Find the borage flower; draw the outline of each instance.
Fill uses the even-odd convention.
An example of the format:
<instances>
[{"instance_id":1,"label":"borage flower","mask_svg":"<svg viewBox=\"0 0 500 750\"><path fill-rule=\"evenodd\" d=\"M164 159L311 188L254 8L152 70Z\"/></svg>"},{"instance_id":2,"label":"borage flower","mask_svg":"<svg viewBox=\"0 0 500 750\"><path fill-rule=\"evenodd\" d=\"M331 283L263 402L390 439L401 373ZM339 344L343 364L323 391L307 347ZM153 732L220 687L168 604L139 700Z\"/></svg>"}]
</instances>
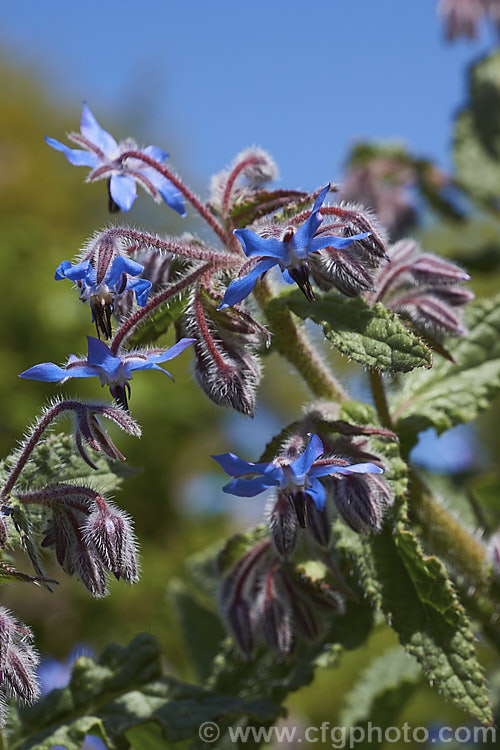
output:
<instances>
[{"instance_id":1,"label":"borage flower","mask_svg":"<svg viewBox=\"0 0 500 750\"><path fill-rule=\"evenodd\" d=\"M299 227L288 226L283 231L280 239L273 237L263 237L248 229L235 229L233 232L239 240L247 257L259 259L257 264L245 275L232 281L227 288L219 309L235 305L250 294L260 276L273 267L278 265L286 282L290 284L296 283L310 302L314 301L314 294L310 284L308 264L310 255L328 247L336 249L345 249L354 242L369 237L370 231L348 237L340 237L329 234L315 235L323 220L320 210L330 188L329 184L322 189L315 202L309 218Z\"/></svg>"},{"instance_id":2,"label":"borage flower","mask_svg":"<svg viewBox=\"0 0 500 750\"><path fill-rule=\"evenodd\" d=\"M144 270L144 266L131 259L118 255L103 274L99 266L95 269L90 260L85 260L79 263L75 264L65 260L56 268L55 279L60 280L66 278L74 281L80 290L80 301L85 302L90 301L92 313L92 318L96 325L98 336L102 333L105 338L110 338L112 333L111 326L111 317L115 304L116 299L129 290L135 292L137 303L141 306L145 306L151 285L150 281L140 278L130 278L139 276Z\"/></svg>"},{"instance_id":3,"label":"borage flower","mask_svg":"<svg viewBox=\"0 0 500 750\"><path fill-rule=\"evenodd\" d=\"M50 137L45 137L46 142L54 149L63 152L70 163L76 166L92 167L86 181L91 182L101 179L108 179L109 207L111 212L129 211L137 196L137 182L153 197L156 202L164 201L182 216L186 215L185 208L180 194L171 182L153 168L139 159L123 156L126 152L139 150L133 138L117 143L113 136L101 127L85 103L81 112L80 133L70 132L67 138L83 148L73 149ZM163 165L169 155L159 147L151 145L139 151Z\"/></svg>"},{"instance_id":4,"label":"borage flower","mask_svg":"<svg viewBox=\"0 0 500 750\"><path fill-rule=\"evenodd\" d=\"M132 371L154 369L173 377L169 373L158 365L176 357L188 346L193 343L194 339L186 338L182 339L169 349L139 350L125 352L117 355L113 354L108 346L98 339L88 336L88 354L87 359L80 359L71 354L65 367L61 367L53 363L43 363L32 367L19 375L23 378L49 382L58 382L62 383L71 378L98 376L102 386L108 385L112 396L120 406L128 409L127 397L130 397L130 387L129 382L132 378Z\"/></svg>"},{"instance_id":5,"label":"borage flower","mask_svg":"<svg viewBox=\"0 0 500 750\"><path fill-rule=\"evenodd\" d=\"M337 465L334 459L317 461L324 453L323 445L319 437L313 434L303 453L294 462L279 464L275 462L257 463L246 462L232 453L228 453L212 456L228 474L235 478L222 488L224 492L242 497L254 497L270 487L279 487L281 492L287 496L295 509L300 525L306 527L306 507L307 495L311 498L318 510L323 510L327 493L318 478L338 474L348 475L352 474L385 473L382 468L372 463L362 463L347 465ZM251 478L246 475L257 475Z\"/></svg>"}]
</instances>

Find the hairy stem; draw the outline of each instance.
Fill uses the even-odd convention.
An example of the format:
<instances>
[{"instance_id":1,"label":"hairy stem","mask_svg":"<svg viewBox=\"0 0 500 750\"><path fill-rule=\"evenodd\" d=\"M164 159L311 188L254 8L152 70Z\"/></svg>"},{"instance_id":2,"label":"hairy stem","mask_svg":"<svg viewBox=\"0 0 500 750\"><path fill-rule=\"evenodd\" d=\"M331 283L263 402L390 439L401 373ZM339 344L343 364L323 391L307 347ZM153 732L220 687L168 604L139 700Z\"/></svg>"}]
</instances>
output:
<instances>
[{"instance_id":1,"label":"hairy stem","mask_svg":"<svg viewBox=\"0 0 500 750\"><path fill-rule=\"evenodd\" d=\"M131 334L136 327L155 309L161 304L181 291L193 283L200 276L207 271L210 266L206 264L194 270L191 274L181 279L176 283L171 285L167 289L151 298L147 304L127 319L117 331L110 345L111 352L116 355L124 339Z\"/></svg>"},{"instance_id":2,"label":"hairy stem","mask_svg":"<svg viewBox=\"0 0 500 750\"><path fill-rule=\"evenodd\" d=\"M377 371L373 369L369 369L369 378L371 390L378 417L382 426L392 431L394 430L393 421L389 409L384 385L382 375Z\"/></svg>"},{"instance_id":3,"label":"hairy stem","mask_svg":"<svg viewBox=\"0 0 500 750\"><path fill-rule=\"evenodd\" d=\"M82 405L78 402L70 401L61 401L49 409L36 424L24 446L16 462L6 480L0 492L0 498L4 499L8 496L30 456L44 432L53 420L63 412L74 410Z\"/></svg>"},{"instance_id":4,"label":"hairy stem","mask_svg":"<svg viewBox=\"0 0 500 750\"><path fill-rule=\"evenodd\" d=\"M490 565L483 545L459 523L434 496L412 467L409 467L409 510L421 527L423 536L435 552L445 559L475 583L477 587L483 589L489 585L489 577L485 575Z\"/></svg>"},{"instance_id":5,"label":"hairy stem","mask_svg":"<svg viewBox=\"0 0 500 750\"><path fill-rule=\"evenodd\" d=\"M272 300L273 294L267 280L263 279L256 286L254 290L257 299L273 330L275 344L278 350L300 373L315 396L341 402L347 399L347 395L318 353L311 344L307 336L298 324L294 320L289 310L276 299Z\"/></svg>"},{"instance_id":6,"label":"hairy stem","mask_svg":"<svg viewBox=\"0 0 500 750\"><path fill-rule=\"evenodd\" d=\"M216 219L212 216L208 210L194 194L174 173L157 161L140 151L131 150L120 155L121 160L129 158L137 159L146 163L171 182L184 196L193 206L212 229L219 237L225 245L228 240L226 232Z\"/></svg>"}]
</instances>

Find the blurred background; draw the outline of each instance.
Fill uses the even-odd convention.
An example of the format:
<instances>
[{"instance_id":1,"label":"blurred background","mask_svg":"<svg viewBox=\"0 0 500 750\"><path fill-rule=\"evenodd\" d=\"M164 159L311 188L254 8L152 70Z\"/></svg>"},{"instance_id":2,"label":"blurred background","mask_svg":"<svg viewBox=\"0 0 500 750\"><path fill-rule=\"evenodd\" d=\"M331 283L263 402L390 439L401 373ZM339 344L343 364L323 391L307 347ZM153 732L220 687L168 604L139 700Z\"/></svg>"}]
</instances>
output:
<instances>
[{"instance_id":1,"label":"blurred background","mask_svg":"<svg viewBox=\"0 0 500 750\"><path fill-rule=\"evenodd\" d=\"M104 184L83 185L85 170L75 169L42 141L45 134L64 140L64 133L78 128L82 100L86 100L101 124L119 139L131 135L144 144L154 143L169 151L173 168L206 200L210 176L224 167L242 149L255 143L272 153L282 174L276 186L312 190L330 181L343 185L343 196L373 205L396 239L411 231L427 248L463 263L473 275L472 287L478 296L497 290L500 267L499 174L493 173L489 182L463 169L455 121L458 112L474 103L469 90L469 67L496 48L497 34L493 20L479 14L458 33L451 16L438 15L436 0L405 2L398 0L317 0L309 4L291 0L142 1L30 2L5 3L0 13L0 89L2 93L0 132L1 381L0 440L4 456L59 386L19 380L17 374L38 361L64 362L69 352L85 352L85 334L92 333L89 309L79 304L69 282L55 283L52 275L62 259L72 260L90 234L110 223ZM94 602L81 586L63 577L55 595L19 585L2 589L3 601L34 628L43 655L65 660L77 642L96 652L111 640L125 644L137 631L150 631L162 641L169 669L186 679L193 679L168 585L183 574L186 557L262 519L263 501L233 499L220 493L224 478L208 456L229 449L253 461L273 434L298 414L309 394L290 368L270 355L254 421L227 412L209 402L193 381L187 352L171 365L176 382L139 372L134 379L131 407L145 434L141 441L115 436L133 471L115 500L134 517L142 555L142 582L131 589L116 583L107 599ZM442 481L457 483L480 466L488 470L484 492L494 496L499 485L495 470L500 449L497 408L484 416L478 425L442 436L424 435L413 457ZM380 627L366 648L344 657L339 669L321 671L314 684L289 700L291 711L309 723L334 716L347 689L375 652L396 642L390 631ZM130 213L119 217L120 222L170 232L207 232L192 211L185 221L142 194ZM425 724L441 720L460 723L458 712L424 687L418 689L400 721ZM327 352L354 397L370 399L363 370ZM63 393L102 397L98 382L79 381L62 388ZM500 118L500 92L491 103L491 117Z\"/></svg>"}]
</instances>

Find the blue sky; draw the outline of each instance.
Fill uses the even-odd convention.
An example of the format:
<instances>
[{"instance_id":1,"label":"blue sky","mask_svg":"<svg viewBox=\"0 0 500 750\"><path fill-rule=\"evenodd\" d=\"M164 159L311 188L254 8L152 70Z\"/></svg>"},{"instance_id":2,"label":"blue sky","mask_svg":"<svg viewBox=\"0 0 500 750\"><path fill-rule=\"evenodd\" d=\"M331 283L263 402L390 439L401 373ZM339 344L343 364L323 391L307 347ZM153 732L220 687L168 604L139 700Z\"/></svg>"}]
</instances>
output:
<instances>
[{"instance_id":1,"label":"blue sky","mask_svg":"<svg viewBox=\"0 0 500 750\"><path fill-rule=\"evenodd\" d=\"M0 40L7 57L35 71L53 99L74 110L76 127L82 99L86 99L103 126L117 119L124 127L116 136L137 135L142 142L154 142L170 151L173 165L189 175L199 189L243 147L256 143L271 152L280 166L282 184L310 189L339 178L347 149L358 138L394 138L404 140L417 152L431 156L448 165L451 116L463 100L465 66L491 45L493 35L484 29L479 41L444 44L442 28L436 16L436 0L251 0L118 0L5 2L1 15Z\"/></svg>"}]
</instances>

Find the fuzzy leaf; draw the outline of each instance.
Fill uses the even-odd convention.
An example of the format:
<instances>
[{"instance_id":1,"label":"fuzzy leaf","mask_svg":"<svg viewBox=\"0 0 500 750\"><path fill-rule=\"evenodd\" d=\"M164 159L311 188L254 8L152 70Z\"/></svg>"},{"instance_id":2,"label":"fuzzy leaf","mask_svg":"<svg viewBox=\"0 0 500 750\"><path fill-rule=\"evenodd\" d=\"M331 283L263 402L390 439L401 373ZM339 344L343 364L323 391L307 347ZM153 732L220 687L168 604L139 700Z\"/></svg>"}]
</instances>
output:
<instances>
[{"instance_id":1,"label":"fuzzy leaf","mask_svg":"<svg viewBox=\"0 0 500 750\"><path fill-rule=\"evenodd\" d=\"M268 306L286 306L295 314L304 319L309 318L322 327L326 338L342 353L361 364L384 371L407 372L417 367L430 367L432 362L431 352L423 342L405 326L399 318L380 303L370 307L362 298L350 299L332 293L318 294L315 303L309 303L298 290L282 295L272 300Z\"/></svg>"},{"instance_id":2,"label":"fuzzy leaf","mask_svg":"<svg viewBox=\"0 0 500 750\"><path fill-rule=\"evenodd\" d=\"M487 408L500 389L500 294L492 298L479 301L468 306L466 313L466 322L470 333L464 337L450 340L447 346L457 364L440 359L429 372L414 372L405 378L402 389L394 397L392 402L401 440L408 449L413 445L419 432L433 425L439 433L457 424L474 420L480 412Z\"/></svg>"},{"instance_id":3,"label":"fuzzy leaf","mask_svg":"<svg viewBox=\"0 0 500 750\"><path fill-rule=\"evenodd\" d=\"M391 625L408 653L415 656L427 678L442 694L465 712L488 724L492 719L487 690L480 665L475 652L474 636L467 616L457 597L444 565L437 557L425 555L415 534L407 528L404 504L399 501L394 529L388 523L380 535L371 539L372 559L370 563L378 581L376 595Z\"/></svg>"},{"instance_id":4,"label":"fuzzy leaf","mask_svg":"<svg viewBox=\"0 0 500 750\"><path fill-rule=\"evenodd\" d=\"M206 721L235 721L242 715L260 722L272 721L282 712L278 707L266 700L248 700L233 696L217 694L161 675L161 652L156 639L146 633L135 638L127 648L111 646L106 649L98 663L87 657L82 657L75 662L70 684L67 688L54 690L33 707L20 710L20 722L9 746L13 750L50 750L54 744L62 745L69 750L79 750L86 733L98 734L110 748L126 747L125 734L130 730L154 721L161 729L164 741L172 742L197 737L199 726Z\"/></svg>"},{"instance_id":5,"label":"fuzzy leaf","mask_svg":"<svg viewBox=\"0 0 500 750\"><path fill-rule=\"evenodd\" d=\"M400 648L394 648L386 651L365 670L347 697L345 707L339 718L339 725L349 727L366 727L368 720L384 731L388 726L393 726L400 710L404 707L422 678L422 674L417 661L412 658ZM372 741L369 747L379 747L381 743Z\"/></svg>"}]
</instances>

